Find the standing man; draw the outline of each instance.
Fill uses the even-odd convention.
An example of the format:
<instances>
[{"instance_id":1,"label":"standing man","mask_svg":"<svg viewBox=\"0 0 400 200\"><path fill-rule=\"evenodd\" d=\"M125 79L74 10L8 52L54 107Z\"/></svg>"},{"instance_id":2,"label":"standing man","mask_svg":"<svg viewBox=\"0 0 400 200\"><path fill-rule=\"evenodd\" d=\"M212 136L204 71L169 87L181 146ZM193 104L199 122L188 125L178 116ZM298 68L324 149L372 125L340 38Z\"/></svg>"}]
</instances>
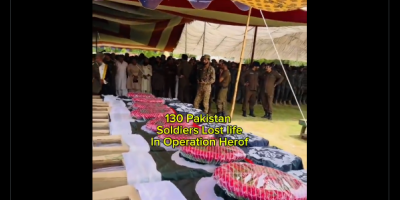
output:
<instances>
[{"instance_id":1,"label":"standing man","mask_svg":"<svg viewBox=\"0 0 400 200\"><path fill-rule=\"evenodd\" d=\"M123 56L118 56L117 59L116 66L117 70L116 79L116 92L117 96L127 96L128 91L127 90L127 69L128 63L125 61Z\"/></svg>"},{"instance_id":2,"label":"standing man","mask_svg":"<svg viewBox=\"0 0 400 200\"><path fill-rule=\"evenodd\" d=\"M151 87L152 71L152 67L149 63L149 62L148 58L144 57L143 58L143 77L141 87L142 92L147 93L152 93L151 91Z\"/></svg>"},{"instance_id":3,"label":"standing man","mask_svg":"<svg viewBox=\"0 0 400 200\"><path fill-rule=\"evenodd\" d=\"M171 92L171 98L175 98L176 79L177 70L177 66L175 65L173 60L172 57L168 57L167 64L166 64L164 69L165 69L164 79L165 83L164 92L164 97L169 98L169 92Z\"/></svg>"},{"instance_id":4,"label":"standing man","mask_svg":"<svg viewBox=\"0 0 400 200\"><path fill-rule=\"evenodd\" d=\"M197 66L196 62L197 62L195 58L193 56L188 63L190 64L192 69L191 72L189 79L190 85L190 101L188 102L194 102L195 97L197 92Z\"/></svg>"},{"instance_id":5,"label":"standing man","mask_svg":"<svg viewBox=\"0 0 400 200\"><path fill-rule=\"evenodd\" d=\"M104 63L107 64L108 68L109 74L108 92L113 95L116 96L115 78L116 77L117 69L115 65L115 61L112 60L110 54L105 54L105 56Z\"/></svg>"},{"instance_id":6,"label":"standing man","mask_svg":"<svg viewBox=\"0 0 400 200\"><path fill-rule=\"evenodd\" d=\"M189 79L192 71L192 67L187 61L188 57L186 54L182 54L181 58L182 58L179 66L178 73L179 78L178 99L182 102L187 103L191 102L190 99L190 84Z\"/></svg>"},{"instance_id":7,"label":"standing man","mask_svg":"<svg viewBox=\"0 0 400 200\"><path fill-rule=\"evenodd\" d=\"M284 80L283 76L276 71L273 71L271 65L266 65L266 70L263 76L264 78L264 93L262 97L263 109L264 107L265 115L261 118L267 118L268 120L272 120L272 107L273 103L274 91L275 87L280 84Z\"/></svg>"},{"instance_id":8,"label":"standing man","mask_svg":"<svg viewBox=\"0 0 400 200\"><path fill-rule=\"evenodd\" d=\"M241 83L245 88L245 96L244 101L242 105L243 117L247 117L246 113L247 109L247 106L249 106L250 116L255 117L254 112L254 106L256 102L257 91L258 85L258 74L257 72L260 65L259 62L253 62L253 65L251 69L245 72L241 78Z\"/></svg>"},{"instance_id":9,"label":"standing man","mask_svg":"<svg viewBox=\"0 0 400 200\"><path fill-rule=\"evenodd\" d=\"M201 74L199 74L198 85L199 83L196 97L194 101L194 107L199 109L199 105L202 100L203 102L204 108L204 112L207 113L209 112L209 101L211 90L211 86L215 81L215 73L214 68L210 66L210 56L208 55L204 55L203 57L203 61L204 67L197 72Z\"/></svg>"},{"instance_id":10,"label":"standing man","mask_svg":"<svg viewBox=\"0 0 400 200\"><path fill-rule=\"evenodd\" d=\"M164 95L163 90L164 92L164 69L162 65L161 58L157 58L156 61L156 62L153 66L153 72L152 83L153 89L152 87L153 93L156 97L163 97Z\"/></svg>"},{"instance_id":11,"label":"standing man","mask_svg":"<svg viewBox=\"0 0 400 200\"><path fill-rule=\"evenodd\" d=\"M231 80L231 75L228 69L227 64L225 61L220 62L220 64L222 71L220 74L219 81L219 87L217 101L217 107L218 111L217 115L220 116L225 116L226 107L227 103L227 98L228 90Z\"/></svg>"},{"instance_id":12,"label":"standing man","mask_svg":"<svg viewBox=\"0 0 400 200\"><path fill-rule=\"evenodd\" d=\"M101 53L98 53L95 58L93 63L92 64L92 93L93 95L97 95L100 94L101 89L102 85L101 82L101 78L100 74L99 69L100 64L96 61L101 60L102 60L102 56Z\"/></svg>"},{"instance_id":13,"label":"standing man","mask_svg":"<svg viewBox=\"0 0 400 200\"><path fill-rule=\"evenodd\" d=\"M109 89L109 85L110 75L108 67L108 65L103 62L104 56L103 54L99 53L96 57L96 61L92 66L93 69L94 67L93 73L92 85L93 93L101 94L106 95L110 94ZM94 74L94 73L98 72L98 74Z\"/></svg>"}]
</instances>

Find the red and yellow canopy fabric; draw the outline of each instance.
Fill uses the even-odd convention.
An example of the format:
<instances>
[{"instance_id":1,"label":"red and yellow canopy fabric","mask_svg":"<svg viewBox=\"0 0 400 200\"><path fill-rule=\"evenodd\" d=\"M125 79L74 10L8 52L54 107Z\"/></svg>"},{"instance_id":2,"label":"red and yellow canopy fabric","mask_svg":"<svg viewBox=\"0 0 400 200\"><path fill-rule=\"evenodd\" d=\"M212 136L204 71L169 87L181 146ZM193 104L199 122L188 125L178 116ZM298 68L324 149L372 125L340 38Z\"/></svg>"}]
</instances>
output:
<instances>
[{"instance_id":1,"label":"red and yellow canopy fabric","mask_svg":"<svg viewBox=\"0 0 400 200\"><path fill-rule=\"evenodd\" d=\"M222 2L226 5L229 3L236 5L240 10L247 11L251 7L253 8L271 12L279 12L290 11L300 9L307 6L307 0L228 0L232 2ZM138 0L142 5L144 7L151 9L157 9L159 5L166 4L170 3L178 7L186 1L190 3L193 8L198 9L207 9L211 3L220 2L222 0Z\"/></svg>"},{"instance_id":2,"label":"red and yellow canopy fabric","mask_svg":"<svg viewBox=\"0 0 400 200\"><path fill-rule=\"evenodd\" d=\"M248 12L249 7L241 3L228 0L144 0L110 0L108 1L97 1L93 2L93 30L100 33L100 38L98 41L98 45L115 47L120 48L142 49L168 51L172 51L176 46L178 42L185 24L194 20L199 20L213 23L229 25L245 25L247 20ZM307 22L307 12L303 10L295 10L284 12L272 12L262 11L267 23L269 27L284 26L304 26ZM250 26L266 26L259 11L254 9L251 16L250 21ZM271 0L271 2L288 2L285 0ZM148 8L155 9L157 10L149 10ZM298 2L298 0L293 0L293 2ZM256 0L252 0L251 2L256 2Z\"/></svg>"},{"instance_id":3,"label":"red and yellow canopy fabric","mask_svg":"<svg viewBox=\"0 0 400 200\"><path fill-rule=\"evenodd\" d=\"M147 0L142 2L142 0L109 0L112 2L133 6L142 7L153 9L178 16L180 16L188 19L197 20L226 25L246 25L249 7L243 4L229 0L202 0L197 2L197 0ZM307 22L307 11L297 9L292 11L282 12L273 12L263 11L263 14L266 19L267 24L271 27L288 26L304 26ZM260 12L254 7L250 19L250 26L265 26L265 25ZM282 0L279 2L285 2L288 0ZM280 0L271 0L275 2ZM297 2L299 0L292 0Z\"/></svg>"},{"instance_id":4,"label":"red and yellow canopy fabric","mask_svg":"<svg viewBox=\"0 0 400 200\"><path fill-rule=\"evenodd\" d=\"M107 2L97 2L93 4L92 23L92 30L99 33L98 45L122 48L172 51L176 47L185 24L191 21L183 18L158 11L150 10L140 7L130 7L130 9L120 5L107 4Z\"/></svg>"}]
</instances>

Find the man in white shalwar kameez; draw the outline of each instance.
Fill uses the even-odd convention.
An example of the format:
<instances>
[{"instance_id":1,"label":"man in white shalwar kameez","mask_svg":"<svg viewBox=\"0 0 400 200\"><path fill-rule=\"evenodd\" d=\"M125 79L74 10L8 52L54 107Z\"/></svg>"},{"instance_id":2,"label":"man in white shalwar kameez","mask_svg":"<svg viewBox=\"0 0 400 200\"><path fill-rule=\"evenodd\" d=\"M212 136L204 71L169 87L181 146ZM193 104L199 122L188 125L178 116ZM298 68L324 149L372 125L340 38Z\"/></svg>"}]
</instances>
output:
<instances>
[{"instance_id":1,"label":"man in white shalwar kameez","mask_svg":"<svg viewBox=\"0 0 400 200\"><path fill-rule=\"evenodd\" d=\"M128 91L127 90L127 69L128 63L124 61L124 57L120 56L118 56L116 63L117 71L116 78L115 83L116 81L116 92L117 96L127 96Z\"/></svg>"},{"instance_id":2,"label":"man in white shalwar kameez","mask_svg":"<svg viewBox=\"0 0 400 200\"><path fill-rule=\"evenodd\" d=\"M151 93L151 83L152 71L152 67L149 63L148 59L146 58L145 57L143 64L142 71L143 69L143 76L141 88L142 92L147 93Z\"/></svg>"}]
</instances>

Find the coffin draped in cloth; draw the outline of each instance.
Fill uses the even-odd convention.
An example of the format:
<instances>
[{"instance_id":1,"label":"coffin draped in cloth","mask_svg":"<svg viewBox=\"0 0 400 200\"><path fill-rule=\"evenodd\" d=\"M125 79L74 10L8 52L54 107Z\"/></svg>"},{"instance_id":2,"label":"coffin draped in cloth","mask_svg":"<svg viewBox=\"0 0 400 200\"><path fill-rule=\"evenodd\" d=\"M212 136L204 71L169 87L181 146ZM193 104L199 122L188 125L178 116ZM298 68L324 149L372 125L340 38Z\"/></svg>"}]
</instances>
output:
<instances>
[{"instance_id":1,"label":"coffin draped in cloth","mask_svg":"<svg viewBox=\"0 0 400 200\"><path fill-rule=\"evenodd\" d=\"M248 159L252 160L256 164L277 169L281 171L287 172L293 170L302 170L303 166L302 159L299 157L288 152L282 150L275 147L240 147L246 154Z\"/></svg>"}]
</instances>

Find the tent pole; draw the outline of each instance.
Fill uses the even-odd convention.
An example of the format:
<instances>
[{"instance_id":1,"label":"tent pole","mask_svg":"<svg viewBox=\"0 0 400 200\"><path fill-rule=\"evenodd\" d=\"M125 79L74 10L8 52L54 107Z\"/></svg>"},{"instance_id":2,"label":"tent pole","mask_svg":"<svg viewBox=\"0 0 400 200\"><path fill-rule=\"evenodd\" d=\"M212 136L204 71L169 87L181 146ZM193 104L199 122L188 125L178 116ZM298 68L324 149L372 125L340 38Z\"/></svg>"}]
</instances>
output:
<instances>
[{"instance_id":1,"label":"tent pole","mask_svg":"<svg viewBox=\"0 0 400 200\"><path fill-rule=\"evenodd\" d=\"M244 50L245 50L247 34L250 20L251 14L251 12L252 8L250 7L248 14L247 24L246 25L244 37L242 45L240 60L235 86L234 95L232 101L232 106L230 116L232 120L233 116L233 115L235 107L237 92L239 82L241 73L241 69L244 55Z\"/></svg>"},{"instance_id":2,"label":"tent pole","mask_svg":"<svg viewBox=\"0 0 400 200\"><path fill-rule=\"evenodd\" d=\"M203 36L203 40L202 53L202 57L204 55L205 41L206 26L206 22L204 22L204 27Z\"/></svg>"},{"instance_id":3,"label":"tent pole","mask_svg":"<svg viewBox=\"0 0 400 200\"><path fill-rule=\"evenodd\" d=\"M255 47L256 43L257 36L258 26L255 26L254 38L253 40L252 51L250 64L252 64L254 60Z\"/></svg>"}]
</instances>

